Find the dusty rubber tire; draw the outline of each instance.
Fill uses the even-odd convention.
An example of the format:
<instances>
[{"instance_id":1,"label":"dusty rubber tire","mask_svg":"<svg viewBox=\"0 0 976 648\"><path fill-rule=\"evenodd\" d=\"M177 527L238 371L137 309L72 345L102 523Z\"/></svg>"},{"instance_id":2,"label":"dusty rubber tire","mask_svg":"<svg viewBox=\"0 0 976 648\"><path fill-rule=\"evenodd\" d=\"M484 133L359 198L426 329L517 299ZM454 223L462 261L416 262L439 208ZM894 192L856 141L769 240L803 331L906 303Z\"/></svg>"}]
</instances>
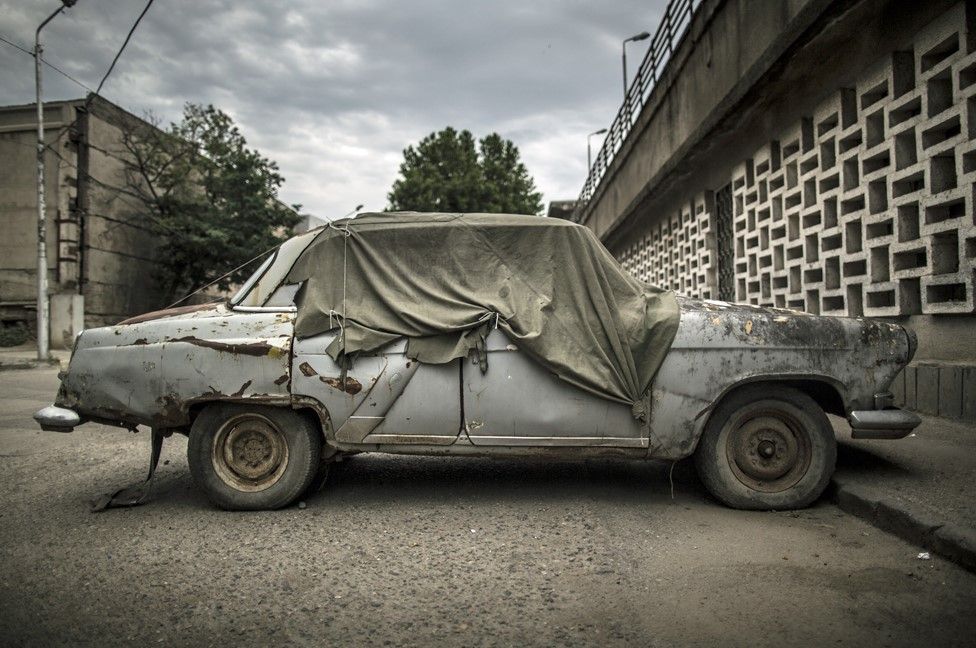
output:
<instances>
[{"instance_id":1,"label":"dusty rubber tire","mask_svg":"<svg viewBox=\"0 0 976 648\"><path fill-rule=\"evenodd\" d=\"M322 448L321 433L316 424L298 412L282 407L225 403L217 403L206 407L195 419L190 431L187 452L190 471L195 482L213 503L226 510L259 510L276 509L289 505L309 488L319 467ZM253 453L257 459L249 464L242 453ZM248 469L267 472L254 478L254 473L243 474Z\"/></svg>"},{"instance_id":2,"label":"dusty rubber tire","mask_svg":"<svg viewBox=\"0 0 976 648\"><path fill-rule=\"evenodd\" d=\"M765 384L745 387L730 394L715 409L706 425L694 455L698 475L710 493L728 506L739 509L768 510L786 510L804 508L816 500L824 491L835 469L837 450L834 432L821 408L811 397L793 388ZM787 465L791 457L788 435L793 434L798 456L781 478L768 481L770 470L774 472ZM760 448L765 453L772 453L771 459L754 451ZM763 464L767 459L772 462L782 461L769 467ZM761 439L754 447L752 441L757 438Z\"/></svg>"}]
</instances>

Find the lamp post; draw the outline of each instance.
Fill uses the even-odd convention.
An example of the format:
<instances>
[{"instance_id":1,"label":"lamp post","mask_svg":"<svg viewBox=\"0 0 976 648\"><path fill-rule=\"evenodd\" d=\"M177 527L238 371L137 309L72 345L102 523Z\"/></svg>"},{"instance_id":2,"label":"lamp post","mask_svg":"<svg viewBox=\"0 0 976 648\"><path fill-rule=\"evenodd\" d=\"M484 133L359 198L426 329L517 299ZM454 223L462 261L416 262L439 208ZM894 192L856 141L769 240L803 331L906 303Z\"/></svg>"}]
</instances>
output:
<instances>
[{"instance_id":1,"label":"lamp post","mask_svg":"<svg viewBox=\"0 0 976 648\"><path fill-rule=\"evenodd\" d=\"M591 133L587 137L587 155L588 165L587 163L588 174L590 169L592 169L591 150L591 140L592 136L603 134L607 132L607 128L602 128Z\"/></svg>"},{"instance_id":2,"label":"lamp post","mask_svg":"<svg viewBox=\"0 0 976 648\"><path fill-rule=\"evenodd\" d=\"M49 304L47 296L47 269L44 164L45 150L42 93L42 49L40 37L43 28L66 8L73 6L77 0L62 0L62 5L43 21L36 30L34 52L35 68L37 129L37 207L38 211L37 230L37 358L42 361L49 360Z\"/></svg>"},{"instance_id":3,"label":"lamp post","mask_svg":"<svg viewBox=\"0 0 976 648\"><path fill-rule=\"evenodd\" d=\"M625 103L627 99L628 81L626 55L626 43L645 40L651 36L648 32L644 31L622 41L622 57L623 79L623 90Z\"/></svg>"}]
</instances>

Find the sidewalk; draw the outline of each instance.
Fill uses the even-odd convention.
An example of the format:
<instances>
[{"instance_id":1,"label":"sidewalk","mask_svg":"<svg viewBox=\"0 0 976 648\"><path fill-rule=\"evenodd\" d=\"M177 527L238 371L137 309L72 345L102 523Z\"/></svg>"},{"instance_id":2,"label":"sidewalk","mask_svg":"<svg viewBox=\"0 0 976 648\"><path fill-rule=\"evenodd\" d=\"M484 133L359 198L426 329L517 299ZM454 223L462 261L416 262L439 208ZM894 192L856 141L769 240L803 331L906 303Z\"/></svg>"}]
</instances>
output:
<instances>
[{"instance_id":1,"label":"sidewalk","mask_svg":"<svg viewBox=\"0 0 976 648\"><path fill-rule=\"evenodd\" d=\"M60 368L66 368L70 355L70 350L51 350L51 360L46 363L37 359L37 352L36 345L33 342L11 347L0 347L0 370L29 369L43 367Z\"/></svg>"},{"instance_id":2,"label":"sidewalk","mask_svg":"<svg viewBox=\"0 0 976 648\"><path fill-rule=\"evenodd\" d=\"M976 571L976 462L976 427L941 418L924 416L921 424L909 438L892 441L860 441L851 439L849 428L844 420L832 418L839 443L837 469L833 482L834 499L842 509L894 534L939 554L971 570Z\"/></svg>"}]
</instances>

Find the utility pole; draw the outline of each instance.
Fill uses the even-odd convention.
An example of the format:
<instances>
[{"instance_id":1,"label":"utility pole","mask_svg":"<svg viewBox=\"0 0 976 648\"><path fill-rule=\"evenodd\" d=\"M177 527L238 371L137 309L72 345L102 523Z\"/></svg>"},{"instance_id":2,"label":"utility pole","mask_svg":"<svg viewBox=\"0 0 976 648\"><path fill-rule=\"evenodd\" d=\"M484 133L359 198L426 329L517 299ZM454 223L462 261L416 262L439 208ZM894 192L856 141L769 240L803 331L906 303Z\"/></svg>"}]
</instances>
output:
<instances>
[{"instance_id":1,"label":"utility pole","mask_svg":"<svg viewBox=\"0 0 976 648\"><path fill-rule=\"evenodd\" d=\"M66 8L74 5L77 0L62 0L62 5L38 26L36 31L34 52L35 64L37 131L37 206L38 210L37 227L37 305L36 309L37 325L37 358L46 362L49 358L49 310L47 273L46 226L45 188L45 152L42 89L42 49L40 37L43 28Z\"/></svg>"}]
</instances>

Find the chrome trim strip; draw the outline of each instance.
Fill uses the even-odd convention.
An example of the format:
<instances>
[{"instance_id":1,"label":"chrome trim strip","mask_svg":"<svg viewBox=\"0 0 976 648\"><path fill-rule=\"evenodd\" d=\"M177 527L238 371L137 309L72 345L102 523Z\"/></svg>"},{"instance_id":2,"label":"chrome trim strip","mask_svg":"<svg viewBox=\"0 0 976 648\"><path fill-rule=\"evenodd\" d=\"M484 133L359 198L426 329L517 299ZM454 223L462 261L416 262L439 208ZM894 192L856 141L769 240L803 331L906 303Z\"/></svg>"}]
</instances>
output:
<instances>
[{"instance_id":1,"label":"chrome trim strip","mask_svg":"<svg viewBox=\"0 0 976 648\"><path fill-rule=\"evenodd\" d=\"M297 307L293 306L287 307L250 306L249 306L233 306L230 308L234 311L245 312L279 312L292 313L297 312Z\"/></svg>"},{"instance_id":2,"label":"chrome trim strip","mask_svg":"<svg viewBox=\"0 0 976 648\"><path fill-rule=\"evenodd\" d=\"M340 442L353 443L362 443L364 438L383 421L385 417L381 416L350 416L340 427L336 432L336 440Z\"/></svg>"},{"instance_id":3,"label":"chrome trim strip","mask_svg":"<svg viewBox=\"0 0 976 648\"><path fill-rule=\"evenodd\" d=\"M648 438L618 437L539 437L487 436L467 435L474 445L535 446L542 446L551 447L555 446L574 447L633 447L646 448L649 444Z\"/></svg>"},{"instance_id":4,"label":"chrome trim strip","mask_svg":"<svg viewBox=\"0 0 976 648\"><path fill-rule=\"evenodd\" d=\"M381 434L370 434L363 438L361 443L392 444L415 444L438 445L452 445L458 440L458 436L434 435L415 435Z\"/></svg>"}]
</instances>

